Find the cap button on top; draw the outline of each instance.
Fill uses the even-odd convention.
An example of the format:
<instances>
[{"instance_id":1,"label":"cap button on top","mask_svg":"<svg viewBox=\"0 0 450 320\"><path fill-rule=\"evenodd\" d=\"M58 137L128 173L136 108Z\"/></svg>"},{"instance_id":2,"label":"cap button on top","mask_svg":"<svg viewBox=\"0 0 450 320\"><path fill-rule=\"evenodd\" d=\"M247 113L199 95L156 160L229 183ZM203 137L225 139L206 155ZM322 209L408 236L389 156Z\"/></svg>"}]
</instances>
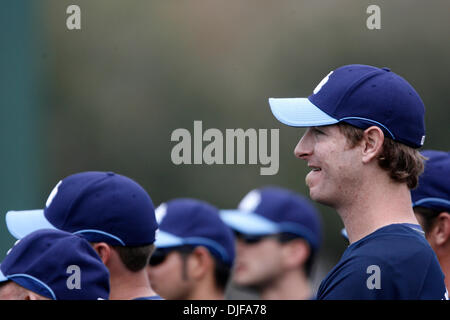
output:
<instances>
[{"instance_id":1,"label":"cap button on top","mask_svg":"<svg viewBox=\"0 0 450 320\"><path fill-rule=\"evenodd\" d=\"M387 67L383 67L382 70L384 70L388 72L392 71L391 70L391 69Z\"/></svg>"},{"instance_id":2,"label":"cap button on top","mask_svg":"<svg viewBox=\"0 0 450 320\"><path fill-rule=\"evenodd\" d=\"M112 176L116 174L113 172L107 172L108 177L109 176Z\"/></svg>"}]
</instances>

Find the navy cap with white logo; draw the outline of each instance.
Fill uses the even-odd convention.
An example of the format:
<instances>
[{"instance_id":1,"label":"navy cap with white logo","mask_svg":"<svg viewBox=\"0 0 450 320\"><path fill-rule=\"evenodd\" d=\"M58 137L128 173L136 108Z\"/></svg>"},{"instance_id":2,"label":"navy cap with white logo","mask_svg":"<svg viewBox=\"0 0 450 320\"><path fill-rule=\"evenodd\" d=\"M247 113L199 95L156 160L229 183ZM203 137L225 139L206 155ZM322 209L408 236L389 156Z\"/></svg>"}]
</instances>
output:
<instances>
[{"instance_id":1,"label":"navy cap with white logo","mask_svg":"<svg viewBox=\"0 0 450 320\"><path fill-rule=\"evenodd\" d=\"M206 202L194 199L186 198L177 198L161 204L156 210L157 218L160 224L155 244L156 248L166 248L177 247L186 245L195 246L205 246L211 253L214 256L225 264L230 266L234 263L235 253L234 237L231 230L220 218L218 209Z\"/></svg>"},{"instance_id":2,"label":"navy cap with white logo","mask_svg":"<svg viewBox=\"0 0 450 320\"><path fill-rule=\"evenodd\" d=\"M321 225L319 213L308 199L287 189L271 186L250 191L240 202L237 210L221 210L221 217L224 222L234 230L240 233L252 236L260 236L284 233L289 233L305 239L314 251L319 249L321 240Z\"/></svg>"},{"instance_id":3,"label":"navy cap with white logo","mask_svg":"<svg viewBox=\"0 0 450 320\"><path fill-rule=\"evenodd\" d=\"M19 239L31 232L39 229L48 228L59 229L82 236L91 242L105 242L112 245L125 246L140 246L154 243L157 226L152 200L146 191L135 181L122 175L111 172L97 172L93 171L74 174L67 177L58 183L51 193L43 210L9 211L6 215L6 221L8 229L13 236Z\"/></svg>"},{"instance_id":4,"label":"navy cap with white logo","mask_svg":"<svg viewBox=\"0 0 450 320\"><path fill-rule=\"evenodd\" d=\"M96 252L88 242L80 237L63 231L52 229L42 229L31 233L16 243L14 247L10 250L0 266L0 282L12 281L29 290L53 300L96 300L109 298L109 272Z\"/></svg>"},{"instance_id":5,"label":"navy cap with white logo","mask_svg":"<svg viewBox=\"0 0 450 320\"><path fill-rule=\"evenodd\" d=\"M344 122L362 129L377 125L385 134L389 138L417 149L423 145L425 137L425 129L424 118L425 108L423 102L417 92L405 79L386 68L381 68L365 65L354 64L341 67L331 72L321 81L308 98L269 98L269 103L273 114L281 122L287 125L297 127L324 126Z\"/></svg>"},{"instance_id":6,"label":"navy cap with white logo","mask_svg":"<svg viewBox=\"0 0 450 320\"><path fill-rule=\"evenodd\" d=\"M413 203L413 207L419 206L435 210L441 212L445 211L450 213L450 152L439 151L435 150L425 150L420 153L428 159L425 162L425 166L423 174L419 176L419 183L416 189L411 190L412 199Z\"/></svg>"}]
</instances>

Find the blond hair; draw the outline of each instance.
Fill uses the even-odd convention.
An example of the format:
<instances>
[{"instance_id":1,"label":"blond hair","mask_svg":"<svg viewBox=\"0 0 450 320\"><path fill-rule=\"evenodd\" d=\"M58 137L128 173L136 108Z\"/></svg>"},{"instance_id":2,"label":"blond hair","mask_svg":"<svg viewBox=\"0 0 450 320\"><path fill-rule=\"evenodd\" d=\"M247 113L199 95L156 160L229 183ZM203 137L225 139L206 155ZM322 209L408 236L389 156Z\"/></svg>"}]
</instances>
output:
<instances>
[{"instance_id":1,"label":"blond hair","mask_svg":"<svg viewBox=\"0 0 450 320\"><path fill-rule=\"evenodd\" d=\"M424 171L424 163L425 157L422 156L418 150L401 143L395 141L390 138L385 136L381 152L378 158L378 163L381 168L388 172L391 179L400 183L406 183L409 189L414 189L418 184L419 175ZM339 123L338 126L340 130L346 137L351 148L354 147L362 140L364 130L345 123Z\"/></svg>"}]
</instances>

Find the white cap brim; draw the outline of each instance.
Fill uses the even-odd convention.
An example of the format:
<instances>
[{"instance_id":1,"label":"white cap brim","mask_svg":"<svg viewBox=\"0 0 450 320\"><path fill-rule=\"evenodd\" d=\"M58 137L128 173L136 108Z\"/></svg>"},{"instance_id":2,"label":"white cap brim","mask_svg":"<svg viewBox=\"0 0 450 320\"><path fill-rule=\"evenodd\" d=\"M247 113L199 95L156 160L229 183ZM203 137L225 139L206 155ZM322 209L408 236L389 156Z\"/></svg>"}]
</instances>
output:
<instances>
[{"instance_id":1,"label":"white cap brim","mask_svg":"<svg viewBox=\"0 0 450 320\"><path fill-rule=\"evenodd\" d=\"M340 122L338 120L331 117L316 106L306 98L269 98L269 104L272 112L276 119L289 126L298 127L305 127L329 125Z\"/></svg>"},{"instance_id":2,"label":"white cap brim","mask_svg":"<svg viewBox=\"0 0 450 320\"><path fill-rule=\"evenodd\" d=\"M226 261L230 259L230 258L226 250L222 245L211 239L203 237L189 237L183 238L167 232L159 230L156 236L155 244L156 248L169 248L181 246L186 245L192 245L196 246L198 245L205 246L209 247L213 249Z\"/></svg>"},{"instance_id":3,"label":"white cap brim","mask_svg":"<svg viewBox=\"0 0 450 320\"><path fill-rule=\"evenodd\" d=\"M7 227L12 236L13 236L17 239L21 239L31 233L37 230L44 229L57 229L44 217L44 210L40 209L40 210L14 211L7 212L6 217L6 221Z\"/></svg>"},{"instance_id":4,"label":"white cap brim","mask_svg":"<svg viewBox=\"0 0 450 320\"><path fill-rule=\"evenodd\" d=\"M4 282L9 280L3 273L0 269L0 282Z\"/></svg>"},{"instance_id":5,"label":"white cap brim","mask_svg":"<svg viewBox=\"0 0 450 320\"><path fill-rule=\"evenodd\" d=\"M155 243L154 243L157 248L166 248L171 247L180 246L185 244L182 238L176 236L167 232L159 230L157 233Z\"/></svg>"},{"instance_id":6,"label":"white cap brim","mask_svg":"<svg viewBox=\"0 0 450 320\"><path fill-rule=\"evenodd\" d=\"M221 210L220 215L221 219L232 229L238 232L249 235L264 235L275 234L280 232L279 226L275 223L261 216L254 213L238 210Z\"/></svg>"},{"instance_id":7,"label":"white cap brim","mask_svg":"<svg viewBox=\"0 0 450 320\"><path fill-rule=\"evenodd\" d=\"M341 231L341 235L347 240L349 240L347 232L345 228L344 227Z\"/></svg>"}]
</instances>

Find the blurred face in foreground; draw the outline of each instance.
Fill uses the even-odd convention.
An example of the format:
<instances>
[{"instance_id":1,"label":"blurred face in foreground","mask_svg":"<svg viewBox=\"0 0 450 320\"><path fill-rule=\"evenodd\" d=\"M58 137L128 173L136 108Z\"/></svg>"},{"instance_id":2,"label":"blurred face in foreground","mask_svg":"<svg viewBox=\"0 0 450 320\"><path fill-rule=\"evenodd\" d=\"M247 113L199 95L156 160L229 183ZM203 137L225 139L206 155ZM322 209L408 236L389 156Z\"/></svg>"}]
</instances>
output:
<instances>
[{"instance_id":1,"label":"blurred face in foreground","mask_svg":"<svg viewBox=\"0 0 450 320\"><path fill-rule=\"evenodd\" d=\"M247 237L247 240L241 236L237 236L237 253L233 277L233 281L236 285L241 286L252 287L256 289L264 287L282 275L283 271L282 264L282 244L277 240L276 236L254 237Z\"/></svg>"},{"instance_id":2,"label":"blurred face in foreground","mask_svg":"<svg viewBox=\"0 0 450 320\"><path fill-rule=\"evenodd\" d=\"M24 288L12 281L8 281L0 284L0 300L52 300Z\"/></svg>"},{"instance_id":3,"label":"blurred face in foreground","mask_svg":"<svg viewBox=\"0 0 450 320\"><path fill-rule=\"evenodd\" d=\"M148 274L152 287L159 295L165 299L170 300L187 299L192 289L192 279L190 279L187 270L187 253L176 250L164 249L156 249L151 258L148 268Z\"/></svg>"}]
</instances>

